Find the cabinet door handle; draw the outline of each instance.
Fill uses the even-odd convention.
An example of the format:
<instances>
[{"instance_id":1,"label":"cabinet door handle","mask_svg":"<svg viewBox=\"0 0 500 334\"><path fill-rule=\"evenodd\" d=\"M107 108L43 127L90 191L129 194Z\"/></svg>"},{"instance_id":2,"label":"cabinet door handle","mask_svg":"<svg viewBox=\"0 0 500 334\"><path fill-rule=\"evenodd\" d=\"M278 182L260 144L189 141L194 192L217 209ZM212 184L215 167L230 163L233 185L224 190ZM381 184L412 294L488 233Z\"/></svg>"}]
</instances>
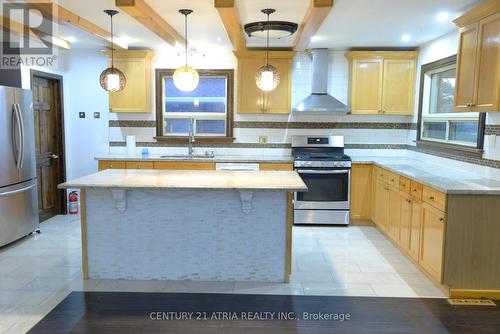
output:
<instances>
[{"instance_id":1,"label":"cabinet door handle","mask_svg":"<svg viewBox=\"0 0 500 334\"><path fill-rule=\"evenodd\" d=\"M439 218L440 223L441 222L444 222L444 218Z\"/></svg>"},{"instance_id":2,"label":"cabinet door handle","mask_svg":"<svg viewBox=\"0 0 500 334\"><path fill-rule=\"evenodd\" d=\"M412 192L417 192L417 189L413 188L415 189L412 189Z\"/></svg>"},{"instance_id":3,"label":"cabinet door handle","mask_svg":"<svg viewBox=\"0 0 500 334\"><path fill-rule=\"evenodd\" d=\"M411 203L411 199L408 199L407 197L406 202Z\"/></svg>"},{"instance_id":4,"label":"cabinet door handle","mask_svg":"<svg viewBox=\"0 0 500 334\"><path fill-rule=\"evenodd\" d=\"M384 187L384 188L387 192L389 189L390 188Z\"/></svg>"},{"instance_id":5,"label":"cabinet door handle","mask_svg":"<svg viewBox=\"0 0 500 334\"><path fill-rule=\"evenodd\" d=\"M406 187L406 184L401 184L401 187Z\"/></svg>"},{"instance_id":6,"label":"cabinet door handle","mask_svg":"<svg viewBox=\"0 0 500 334\"><path fill-rule=\"evenodd\" d=\"M434 196L429 196L430 201L431 200L434 200L435 199Z\"/></svg>"},{"instance_id":7,"label":"cabinet door handle","mask_svg":"<svg viewBox=\"0 0 500 334\"><path fill-rule=\"evenodd\" d=\"M391 182L394 182L396 180L393 178L392 177Z\"/></svg>"}]
</instances>

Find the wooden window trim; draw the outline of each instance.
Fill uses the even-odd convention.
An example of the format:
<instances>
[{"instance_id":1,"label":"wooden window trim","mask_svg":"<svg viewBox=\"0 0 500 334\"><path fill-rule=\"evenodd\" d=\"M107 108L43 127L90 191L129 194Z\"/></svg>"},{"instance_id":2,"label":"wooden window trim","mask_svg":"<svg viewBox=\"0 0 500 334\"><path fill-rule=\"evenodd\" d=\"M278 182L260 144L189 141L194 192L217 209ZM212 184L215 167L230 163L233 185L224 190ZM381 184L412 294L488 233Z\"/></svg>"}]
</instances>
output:
<instances>
[{"instance_id":1,"label":"wooden window trim","mask_svg":"<svg viewBox=\"0 0 500 334\"><path fill-rule=\"evenodd\" d=\"M438 68L456 64L457 59L457 55L453 55L433 62L422 65L421 68L419 90L418 118L417 125L417 135L416 146L422 148L440 152L471 157L481 158L483 154L485 125L486 121L486 113L480 113L479 119L478 140L475 147L469 147L461 145L449 143L444 143L427 140L421 138L423 96L424 94L424 87L425 73Z\"/></svg>"},{"instance_id":2,"label":"wooden window trim","mask_svg":"<svg viewBox=\"0 0 500 334\"><path fill-rule=\"evenodd\" d=\"M199 76L225 76L227 79L227 104L226 127L226 136L195 136L197 143L231 143L234 141L233 132L234 108L234 69L206 69L204 70L198 70ZM158 141L172 143L188 143L188 136L172 136L164 135L163 130L162 90L162 78L166 76L172 76L176 69L156 69L156 120L157 128L156 130L157 136L154 138Z\"/></svg>"}]
</instances>

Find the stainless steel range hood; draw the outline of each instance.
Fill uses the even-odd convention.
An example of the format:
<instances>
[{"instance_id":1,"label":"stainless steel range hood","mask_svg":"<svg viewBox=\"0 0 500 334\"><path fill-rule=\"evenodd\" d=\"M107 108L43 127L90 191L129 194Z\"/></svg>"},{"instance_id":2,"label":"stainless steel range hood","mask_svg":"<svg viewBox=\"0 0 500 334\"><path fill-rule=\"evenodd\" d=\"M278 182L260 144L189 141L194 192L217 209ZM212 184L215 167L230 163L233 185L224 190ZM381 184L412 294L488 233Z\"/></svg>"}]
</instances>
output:
<instances>
[{"instance_id":1,"label":"stainless steel range hood","mask_svg":"<svg viewBox=\"0 0 500 334\"><path fill-rule=\"evenodd\" d=\"M306 98L296 105L292 110L294 112L321 112L342 113L346 113L350 111L350 108L346 105L332 96L328 94L327 90L328 84L328 49L311 49L312 59L312 93Z\"/></svg>"}]
</instances>

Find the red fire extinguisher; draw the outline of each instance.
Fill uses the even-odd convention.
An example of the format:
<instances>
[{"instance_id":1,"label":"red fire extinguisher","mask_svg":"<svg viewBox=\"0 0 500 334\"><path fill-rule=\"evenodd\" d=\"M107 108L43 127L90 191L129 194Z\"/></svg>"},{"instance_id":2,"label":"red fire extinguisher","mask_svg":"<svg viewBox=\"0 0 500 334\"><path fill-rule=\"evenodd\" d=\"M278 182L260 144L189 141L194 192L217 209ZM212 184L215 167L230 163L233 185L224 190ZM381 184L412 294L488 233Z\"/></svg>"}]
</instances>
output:
<instances>
[{"instance_id":1,"label":"red fire extinguisher","mask_svg":"<svg viewBox=\"0 0 500 334\"><path fill-rule=\"evenodd\" d=\"M69 193L69 214L74 215L78 214L78 193L75 191L73 191Z\"/></svg>"}]
</instances>

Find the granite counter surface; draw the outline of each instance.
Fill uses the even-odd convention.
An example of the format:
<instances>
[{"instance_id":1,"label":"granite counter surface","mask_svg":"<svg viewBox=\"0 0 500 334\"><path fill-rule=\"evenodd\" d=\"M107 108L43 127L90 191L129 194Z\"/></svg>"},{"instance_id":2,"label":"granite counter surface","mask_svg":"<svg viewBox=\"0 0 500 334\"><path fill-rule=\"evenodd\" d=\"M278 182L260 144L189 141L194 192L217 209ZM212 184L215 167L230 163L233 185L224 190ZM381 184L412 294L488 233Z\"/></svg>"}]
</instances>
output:
<instances>
[{"instance_id":1,"label":"granite counter surface","mask_svg":"<svg viewBox=\"0 0 500 334\"><path fill-rule=\"evenodd\" d=\"M297 173L293 171L243 171L175 170L163 170L109 169L58 185L60 189L77 188L123 188L174 189L205 190L252 190L303 191L307 191L307 187Z\"/></svg>"},{"instance_id":2,"label":"granite counter surface","mask_svg":"<svg viewBox=\"0 0 500 334\"><path fill-rule=\"evenodd\" d=\"M441 191L448 194L479 195L500 195L500 180L452 168L443 164L424 162L412 158L402 157L361 156L356 157L352 157L353 164L373 164Z\"/></svg>"}]
</instances>

